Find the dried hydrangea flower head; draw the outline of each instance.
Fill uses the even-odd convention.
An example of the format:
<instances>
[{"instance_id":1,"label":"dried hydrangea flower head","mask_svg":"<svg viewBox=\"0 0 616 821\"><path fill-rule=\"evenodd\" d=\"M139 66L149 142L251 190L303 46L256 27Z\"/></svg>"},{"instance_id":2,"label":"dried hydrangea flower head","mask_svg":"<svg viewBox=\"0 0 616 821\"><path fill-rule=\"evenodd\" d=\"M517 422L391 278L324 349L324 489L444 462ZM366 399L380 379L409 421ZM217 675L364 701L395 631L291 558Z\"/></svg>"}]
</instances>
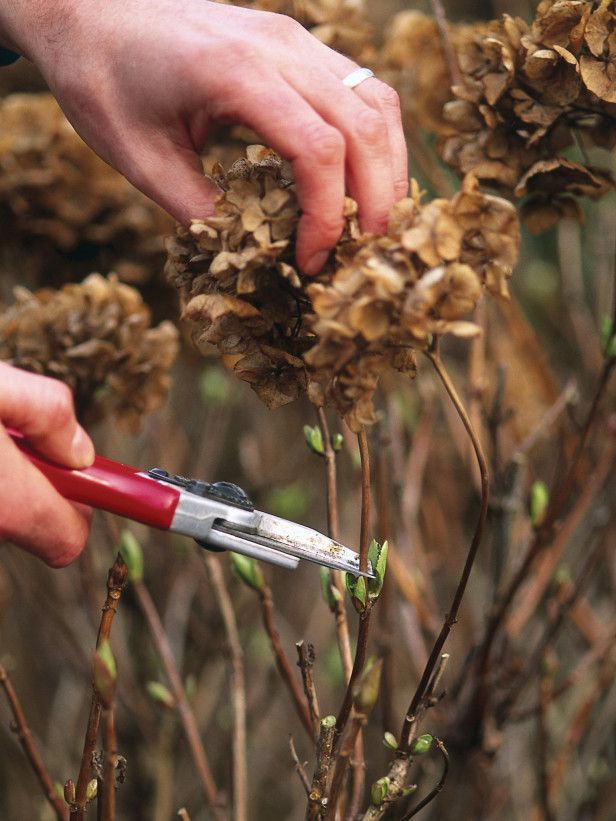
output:
<instances>
[{"instance_id":1,"label":"dried hydrangea flower head","mask_svg":"<svg viewBox=\"0 0 616 821\"><path fill-rule=\"evenodd\" d=\"M460 319L473 309L484 286L497 295L507 295L507 280L517 257L519 230L515 209L508 201L480 192L476 179L469 175L456 197L423 203L418 186L392 209L387 235L379 237L360 233L355 201L346 199L344 233L322 274L315 278L302 277L294 265L294 241L299 212L290 168L268 148L251 145L245 159L238 161L226 172L218 166L215 177L222 190L213 217L193 221L189 228L179 227L169 246L167 277L181 292L184 319L193 323L197 344L212 343L239 377L248 382L269 407L278 407L307 392L315 404L333 404L354 430L375 420L373 398L380 374L392 369L415 375L415 350L425 349L433 335L451 333L466 337L478 332L473 323Z\"/></svg>"},{"instance_id":2,"label":"dried hydrangea flower head","mask_svg":"<svg viewBox=\"0 0 616 821\"><path fill-rule=\"evenodd\" d=\"M107 249L120 278L134 282L143 281L159 270L163 257L163 238L173 225L170 218L95 154L78 136L51 95L47 94L10 95L0 102L0 208L4 214L3 243L10 243L25 237L45 238L51 246L65 253L84 245L97 249Z\"/></svg>"},{"instance_id":3,"label":"dried hydrangea flower head","mask_svg":"<svg viewBox=\"0 0 616 821\"><path fill-rule=\"evenodd\" d=\"M0 314L0 359L23 369L57 378L69 385L74 394L77 413L81 421L92 422L112 413L121 424L133 430L138 428L142 415L159 407L166 395L170 381L169 372L178 351L178 331L171 322L166 321L154 328L150 327L150 313L137 290L122 283L113 275L106 278L93 273L80 284L69 284L58 290L42 289L34 293L16 288L16 303Z\"/></svg>"},{"instance_id":4,"label":"dried hydrangea flower head","mask_svg":"<svg viewBox=\"0 0 616 821\"><path fill-rule=\"evenodd\" d=\"M580 196L601 197L614 185L608 170L594 167L579 150L574 159L561 153L578 142L587 147L613 148L616 144L616 3L612 0L542 0L531 24L505 14L498 20L472 25L447 27L462 81L449 92L450 78L443 52L438 47L436 30L429 46L404 48L414 36L406 17L395 18L382 52L383 63L403 99L412 92L415 99L405 107L416 120L440 133L440 153L462 175L471 172L482 182L493 186L508 196L525 197L522 215L530 229L538 233L555 224L563 216L581 218ZM440 101L449 96L440 118L435 111L435 101ZM430 71L421 56L430 49ZM427 30L435 24L425 17L422 26ZM418 27L419 14L413 13L414 28Z\"/></svg>"}]
</instances>

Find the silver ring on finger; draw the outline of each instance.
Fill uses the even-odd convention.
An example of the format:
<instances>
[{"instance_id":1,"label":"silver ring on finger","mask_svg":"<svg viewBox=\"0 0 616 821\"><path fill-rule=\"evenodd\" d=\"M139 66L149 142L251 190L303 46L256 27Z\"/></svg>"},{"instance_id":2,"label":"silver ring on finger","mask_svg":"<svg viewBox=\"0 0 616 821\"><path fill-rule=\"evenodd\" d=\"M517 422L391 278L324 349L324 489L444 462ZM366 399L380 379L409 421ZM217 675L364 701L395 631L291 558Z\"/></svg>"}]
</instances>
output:
<instances>
[{"instance_id":1,"label":"silver ring on finger","mask_svg":"<svg viewBox=\"0 0 616 821\"><path fill-rule=\"evenodd\" d=\"M373 70L363 67L355 70L342 79L342 83L348 88L353 89L366 80L375 76Z\"/></svg>"}]
</instances>

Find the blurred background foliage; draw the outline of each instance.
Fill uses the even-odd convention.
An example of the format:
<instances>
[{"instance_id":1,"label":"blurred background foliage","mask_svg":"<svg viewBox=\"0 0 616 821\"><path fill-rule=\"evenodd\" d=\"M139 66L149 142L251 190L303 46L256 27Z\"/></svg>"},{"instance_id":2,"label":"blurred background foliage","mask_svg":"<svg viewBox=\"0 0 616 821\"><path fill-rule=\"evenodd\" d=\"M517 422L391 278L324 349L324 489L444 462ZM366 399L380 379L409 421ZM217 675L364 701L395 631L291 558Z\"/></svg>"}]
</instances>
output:
<instances>
[{"instance_id":1,"label":"blurred background foliage","mask_svg":"<svg viewBox=\"0 0 616 821\"><path fill-rule=\"evenodd\" d=\"M539 481L552 490L568 467L602 370L601 328L612 314L616 239L616 199L613 192L597 201L583 200L584 224L568 220L538 237L524 230L520 259L510 283L512 302L482 302L475 318L485 331L480 341L446 340L442 350L490 455L494 486L488 527L459 620L446 649L451 655L443 701L430 713L429 728L448 743L452 763L445 791L422 814L432 819L611 819L616 793L614 557L613 386L607 390L583 455L574 498L568 502L546 582L532 599L532 576L519 597L531 612L512 611L494 663L500 688L515 683L519 717L501 724L493 715L478 737L462 720L469 649L480 641L496 589L512 575L541 515ZM379 422L370 432L373 460L387 474L392 552L385 597L373 628L371 652L388 659L380 700L365 733L367 785L386 773L390 754L381 742L384 730L396 734L450 601L474 526L479 498L474 463L463 429L426 361L414 383L389 377L378 393ZM302 426L317 423L313 407L304 399L271 413L213 357L204 360L184 335L166 402L142 418L138 434L128 433L107 416L90 429L99 453L130 464L243 485L258 507L324 530L327 522L323 462L306 448ZM118 524L97 513L87 551L71 568L53 572L12 545L3 545L0 566L0 662L10 674L51 775L61 784L78 770L90 698L90 664L109 569L118 543ZM15 286L52 287L113 271L140 290L155 323L179 318L175 294L162 280L163 240L172 223L80 147L77 154L60 151L59 182L43 205L44 223L17 211L1 192L11 169L0 160L0 299L8 307ZM111 639L118 666L117 721L119 748L127 760L127 780L118 790L119 818L164 820L186 805L193 820L210 818L175 711L154 698L147 682L167 680L131 587L122 596ZM219 789L231 795L229 657L226 633L200 551L190 541L130 524L144 550L146 584L161 615ZM302 819L306 800L287 748L291 733L310 773L314 756L277 672L254 593L229 572L226 557L221 559L237 619L245 665L248 726L247 754L251 819ZM343 695L343 677L331 615L321 594L317 567L303 565L294 573L263 567L274 597L276 624L293 665L296 642L304 638L316 647L315 675L322 711L335 714ZM0 819L51 819L52 815L9 728L9 712L0 700ZM356 439L331 416L331 430L345 435L338 457L341 540L355 547L359 537L359 478ZM533 4L524 0L451 0L444 6L451 21L486 20L505 12L531 20ZM411 152L411 172L432 197L435 177L455 189L458 179L438 160L430 134L419 136L429 161ZM39 94L45 86L32 67L22 60L0 73L0 95ZM430 2L368 1L365 8L378 34L398 10L412 8L431 14ZM411 772L423 795L439 777L439 760L425 755ZM565 613L558 610L598 542L602 547L588 578ZM538 667L521 675L534 647L561 613L561 622ZM573 679L539 716L531 710L545 686ZM51 149L41 140L27 148L34 172ZM66 211L68 201L89 213L87 220ZM548 788L544 770L563 765ZM32 113L39 104L33 96L18 103Z\"/></svg>"}]
</instances>

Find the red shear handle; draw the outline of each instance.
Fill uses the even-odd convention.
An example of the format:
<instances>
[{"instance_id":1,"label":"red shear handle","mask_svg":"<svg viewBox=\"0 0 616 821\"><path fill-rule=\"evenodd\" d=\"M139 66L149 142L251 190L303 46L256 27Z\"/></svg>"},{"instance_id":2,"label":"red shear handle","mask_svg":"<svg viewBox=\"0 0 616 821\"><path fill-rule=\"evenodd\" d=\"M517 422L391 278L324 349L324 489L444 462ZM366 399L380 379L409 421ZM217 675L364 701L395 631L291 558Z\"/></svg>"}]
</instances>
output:
<instances>
[{"instance_id":1,"label":"red shear handle","mask_svg":"<svg viewBox=\"0 0 616 821\"><path fill-rule=\"evenodd\" d=\"M9 429L9 433L18 447L46 477L61 495L70 500L104 510L161 529L169 529L180 497L177 489L141 475L135 468L97 455L92 466L82 470L69 469L50 461L32 449L19 433Z\"/></svg>"}]
</instances>

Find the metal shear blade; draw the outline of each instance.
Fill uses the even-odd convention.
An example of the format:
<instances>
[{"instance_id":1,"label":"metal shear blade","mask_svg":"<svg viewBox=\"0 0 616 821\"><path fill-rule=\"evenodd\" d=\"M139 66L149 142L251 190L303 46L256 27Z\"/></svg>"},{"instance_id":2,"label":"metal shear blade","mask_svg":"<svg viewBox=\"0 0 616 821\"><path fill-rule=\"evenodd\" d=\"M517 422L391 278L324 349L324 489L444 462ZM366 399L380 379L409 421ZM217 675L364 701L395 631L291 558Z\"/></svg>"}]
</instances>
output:
<instances>
[{"instance_id":1,"label":"metal shear blade","mask_svg":"<svg viewBox=\"0 0 616 821\"><path fill-rule=\"evenodd\" d=\"M370 565L367 572L359 571L359 556L347 547L312 529L285 519L255 510L255 524L251 528L228 521L217 521L212 529L242 538L249 542L254 542L296 558L311 561L321 565L374 579L374 574Z\"/></svg>"}]
</instances>

